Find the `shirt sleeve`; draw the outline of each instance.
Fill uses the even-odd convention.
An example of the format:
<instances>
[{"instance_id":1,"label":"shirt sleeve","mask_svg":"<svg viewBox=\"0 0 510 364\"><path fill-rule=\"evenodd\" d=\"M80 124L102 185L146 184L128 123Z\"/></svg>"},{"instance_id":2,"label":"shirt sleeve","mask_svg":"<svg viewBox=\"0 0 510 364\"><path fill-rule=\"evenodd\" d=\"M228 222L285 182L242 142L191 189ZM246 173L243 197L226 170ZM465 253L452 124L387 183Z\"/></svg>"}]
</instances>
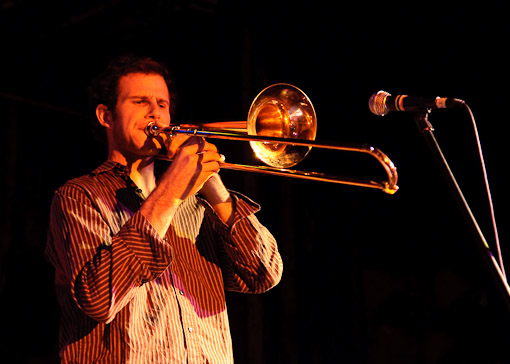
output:
<instances>
[{"instance_id":1,"label":"shirt sleeve","mask_svg":"<svg viewBox=\"0 0 510 364\"><path fill-rule=\"evenodd\" d=\"M56 268L56 283L69 286L73 298L81 309L90 317L101 322L111 322L119 311L124 307L141 284L157 277L167 268L172 259L172 251L170 245L163 241L142 214L135 212L113 237L111 230L107 222L85 191L75 186L66 186L57 191L52 202L48 242L47 255Z\"/></svg>"},{"instance_id":2,"label":"shirt sleeve","mask_svg":"<svg viewBox=\"0 0 510 364\"><path fill-rule=\"evenodd\" d=\"M234 191L230 191L234 204L234 218L231 226L226 226L218 217L222 231L219 235L221 241L220 248L223 252L223 270L225 290L247 293L262 293L270 289L280 282L283 270L283 263L274 237L265 226L260 223L255 214L260 210L260 206L245 196Z\"/></svg>"}]
</instances>

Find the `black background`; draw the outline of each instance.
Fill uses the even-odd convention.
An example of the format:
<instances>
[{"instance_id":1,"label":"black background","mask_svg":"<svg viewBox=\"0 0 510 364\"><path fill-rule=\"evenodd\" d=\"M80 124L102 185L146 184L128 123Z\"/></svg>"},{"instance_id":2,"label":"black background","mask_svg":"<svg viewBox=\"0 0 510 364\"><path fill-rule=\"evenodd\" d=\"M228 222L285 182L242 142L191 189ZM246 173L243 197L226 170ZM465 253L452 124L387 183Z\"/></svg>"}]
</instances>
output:
<instances>
[{"instance_id":1,"label":"black background","mask_svg":"<svg viewBox=\"0 0 510 364\"><path fill-rule=\"evenodd\" d=\"M4 0L0 2L1 71L0 100L2 180L0 266L0 356L21 363L51 363L57 361L58 310L53 293L52 270L43 259L50 200L55 189L71 177L87 173L105 159L105 149L93 139L88 115L86 89L90 80L115 55L130 52L148 54L164 62L173 70L179 101L173 121L203 121L244 120L254 97L266 86L279 82L291 83L305 91L315 105L318 121L318 140L367 143L382 149L398 167L400 189L393 197L377 190L229 171L220 172L226 184L258 201L263 207L258 216L278 240L285 267L282 283L264 295L227 295L236 363L506 363L510 361L508 305L481 250L411 115L403 114L376 117L367 108L368 96L381 89L396 94L457 97L467 101L476 116L492 190L502 249L507 256L508 224L506 177L508 121L508 11L504 1L467 2L455 1L394 1L390 2L250 1L218 0L174 1L151 0L67 1ZM464 110L437 110L430 116L437 138L495 255L496 247L471 121ZM386 178L377 162L352 153L313 150L298 169L318 170L355 177ZM252 162L251 152L245 143L216 143L231 162Z\"/></svg>"}]
</instances>

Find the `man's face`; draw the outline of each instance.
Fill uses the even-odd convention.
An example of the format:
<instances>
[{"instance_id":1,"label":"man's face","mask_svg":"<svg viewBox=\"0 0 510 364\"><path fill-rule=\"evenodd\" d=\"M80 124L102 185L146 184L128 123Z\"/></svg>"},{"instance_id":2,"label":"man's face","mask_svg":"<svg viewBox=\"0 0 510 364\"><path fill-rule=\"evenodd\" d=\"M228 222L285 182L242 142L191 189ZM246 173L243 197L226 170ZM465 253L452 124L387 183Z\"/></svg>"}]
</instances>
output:
<instances>
[{"instance_id":1,"label":"man's face","mask_svg":"<svg viewBox=\"0 0 510 364\"><path fill-rule=\"evenodd\" d=\"M152 121L156 122L158 126L165 127L170 125L170 115L169 111L170 101L169 93L166 82L162 76L155 74L132 73L120 78L117 91L117 103L112 113L112 126L109 137L110 149L115 153L120 154L127 160L137 159L158 154L162 146L162 141L155 138L148 137L145 131L147 124Z\"/></svg>"}]
</instances>

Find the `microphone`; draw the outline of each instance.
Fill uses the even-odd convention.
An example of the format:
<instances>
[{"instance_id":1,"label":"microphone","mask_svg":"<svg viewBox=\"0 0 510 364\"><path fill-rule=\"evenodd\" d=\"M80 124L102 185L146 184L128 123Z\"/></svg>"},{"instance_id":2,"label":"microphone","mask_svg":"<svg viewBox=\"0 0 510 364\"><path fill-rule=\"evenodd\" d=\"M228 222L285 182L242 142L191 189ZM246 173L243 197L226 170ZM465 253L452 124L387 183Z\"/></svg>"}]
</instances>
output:
<instances>
[{"instance_id":1,"label":"microphone","mask_svg":"<svg viewBox=\"0 0 510 364\"><path fill-rule=\"evenodd\" d=\"M372 113L379 116L383 116L392 111L406 111L411 112L437 108L438 109L456 107L466 105L463 100L452 98L434 97L410 97L407 95L402 95L392 96L388 92L382 91L378 91L371 96L369 100L369 108Z\"/></svg>"}]
</instances>

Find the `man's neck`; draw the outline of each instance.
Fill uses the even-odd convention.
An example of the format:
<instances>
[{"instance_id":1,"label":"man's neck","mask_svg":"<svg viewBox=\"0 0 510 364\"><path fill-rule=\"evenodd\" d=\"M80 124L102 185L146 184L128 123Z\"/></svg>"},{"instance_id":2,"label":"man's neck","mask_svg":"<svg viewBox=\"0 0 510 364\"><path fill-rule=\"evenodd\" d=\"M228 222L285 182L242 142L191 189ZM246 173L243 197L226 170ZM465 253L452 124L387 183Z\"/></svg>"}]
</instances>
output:
<instances>
[{"instance_id":1,"label":"man's neck","mask_svg":"<svg viewBox=\"0 0 510 364\"><path fill-rule=\"evenodd\" d=\"M127 166L130 168L130 176L134 183L142 190L145 197L146 197L155 189L156 185L156 179L154 173L154 163L152 159L149 163L143 160L139 160Z\"/></svg>"},{"instance_id":2,"label":"man's neck","mask_svg":"<svg viewBox=\"0 0 510 364\"><path fill-rule=\"evenodd\" d=\"M148 157L144 159L138 159L130 160L124 156L113 153L109 154L109 159L119 163L126 166L129 170L129 175L132 180L136 185L136 186L142 190L145 197L149 195L156 186L156 181L154 171L154 161L152 157Z\"/></svg>"}]
</instances>

